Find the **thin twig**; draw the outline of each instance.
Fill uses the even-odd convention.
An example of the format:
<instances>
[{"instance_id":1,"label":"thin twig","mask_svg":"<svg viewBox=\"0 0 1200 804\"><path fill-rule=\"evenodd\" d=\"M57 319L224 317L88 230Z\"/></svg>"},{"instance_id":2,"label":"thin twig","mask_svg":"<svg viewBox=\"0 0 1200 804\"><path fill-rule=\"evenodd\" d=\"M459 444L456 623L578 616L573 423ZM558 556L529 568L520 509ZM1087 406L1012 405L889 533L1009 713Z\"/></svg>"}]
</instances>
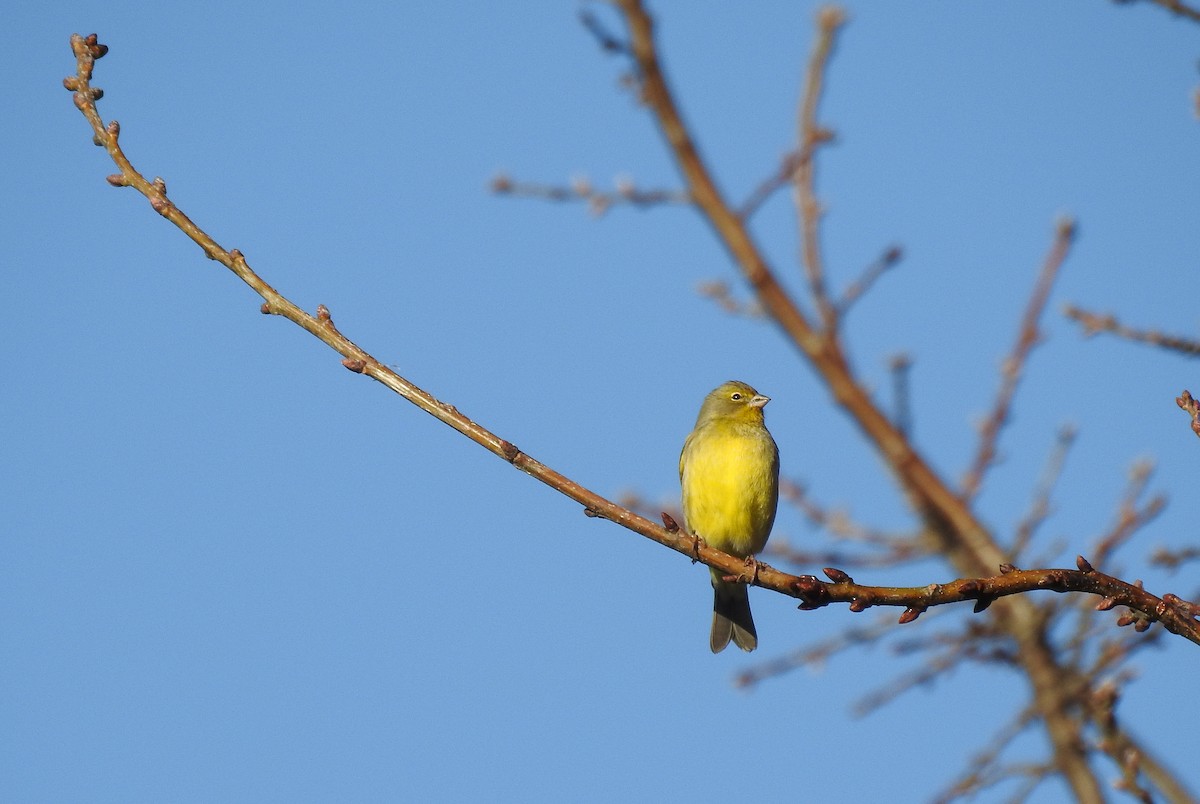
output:
<instances>
[{"instance_id":1,"label":"thin twig","mask_svg":"<svg viewBox=\"0 0 1200 804\"><path fill-rule=\"evenodd\" d=\"M903 250L898 246L891 246L876 260L868 266L861 276L847 286L836 305L839 314L843 314L857 301L862 297L885 272L899 263L903 256Z\"/></svg>"},{"instance_id":2,"label":"thin twig","mask_svg":"<svg viewBox=\"0 0 1200 804\"><path fill-rule=\"evenodd\" d=\"M998 775L1000 757L1009 745L1029 727L1036 719L1035 713L1031 708L1027 708L995 733L986 747L974 755L968 764L968 769L933 799L935 804L947 804L959 798L976 795L985 789L1006 778Z\"/></svg>"},{"instance_id":3,"label":"thin twig","mask_svg":"<svg viewBox=\"0 0 1200 804\"><path fill-rule=\"evenodd\" d=\"M1191 420L1191 428L1196 435L1200 437L1200 402L1193 398L1189 391L1184 390L1180 396L1176 398L1176 404L1190 416Z\"/></svg>"},{"instance_id":4,"label":"thin twig","mask_svg":"<svg viewBox=\"0 0 1200 804\"><path fill-rule=\"evenodd\" d=\"M495 194L519 197L528 197L557 202L567 202L584 201L593 215L601 216L615 206L626 205L643 209L663 205L691 205L691 199L685 191L658 189L641 190L629 179L617 179L615 190L610 192L600 191L586 178L578 178L568 186L551 185L527 182L517 182L501 173L489 182L489 187Z\"/></svg>"},{"instance_id":5,"label":"thin twig","mask_svg":"<svg viewBox=\"0 0 1200 804\"><path fill-rule=\"evenodd\" d=\"M729 283L723 280L711 280L698 284L697 291L700 295L713 301L725 312L732 315L753 318L763 318L765 314L760 303L756 301L745 302L735 298Z\"/></svg>"},{"instance_id":6,"label":"thin twig","mask_svg":"<svg viewBox=\"0 0 1200 804\"><path fill-rule=\"evenodd\" d=\"M900 352L891 356L888 361L889 372L892 380L893 404L893 419L896 427L906 438L911 438L913 425L910 402L909 379L913 361L910 355L905 352Z\"/></svg>"},{"instance_id":7,"label":"thin twig","mask_svg":"<svg viewBox=\"0 0 1200 804\"><path fill-rule=\"evenodd\" d=\"M1100 538L1093 549L1093 557L1095 565L1103 570L1109 568L1109 561L1114 552L1128 541L1136 531L1150 522L1165 508L1166 500L1162 495L1154 496L1142 507L1138 508L1138 502L1144 493L1153 472L1153 465L1150 461L1138 460L1129 468L1129 479L1121 499L1118 504L1117 518L1108 532Z\"/></svg>"},{"instance_id":8,"label":"thin twig","mask_svg":"<svg viewBox=\"0 0 1200 804\"><path fill-rule=\"evenodd\" d=\"M1200 10L1186 4L1180 0L1148 0L1151 2L1164 8L1178 16L1191 20L1195 22L1200 22ZM1132 0L1116 0L1121 4L1132 4Z\"/></svg>"},{"instance_id":9,"label":"thin twig","mask_svg":"<svg viewBox=\"0 0 1200 804\"><path fill-rule=\"evenodd\" d=\"M969 501L978 493L987 470L995 461L999 433L1008 420L1012 403L1026 360L1039 339L1039 321L1056 277L1067 255L1074 237L1076 228L1073 220L1063 219L1057 226L1054 241L1046 257L1023 316L1016 341L1011 352L1002 365L1000 385L990 414L982 424L979 444L973 461L962 482L962 498Z\"/></svg>"},{"instance_id":10,"label":"thin twig","mask_svg":"<svg viewBox=\"0 0 1200 804\"><path fill-rule=\"evenodd\" d=\"M1018 524L1010 553L1011 560L1019 560L1030 543L1035 532L1050 514L1050 501L1055 486L1062 473L1067 455L1076 438L1077 432L1074 426L1066 425L1061 427L1057 435L1055 445L1050 454L1035 489L1029 510Z\"/></svg>"},{"instance_id":11,"label":"thin twig","mask_svg":"<svg viewBox=\"0 0 1200 804\"><path fill-rule=\"evenodd\" d=\"M734 682L737 687L749 688L769 679L781 676L803 667L821 666L834 656L849 649L868 646L895 632L894 618L890 617L879 617L873 625L865 627L850 627L827 639L799 648L784 655L761 663L738 674Z\"/></svg>"},{"instance_id":12,"label":"thin twig","mask_svg":"<svg viewBox=\"0 0 1200 804\"><path fill-rule=\"evenodd\" d=\"M740 206L737 211L738 217L747 222L757 211L776 191L792 182L800 156L797 152L793 151L784 156L775 172L757 186Z\"/></svg>"},{"instance_id":13,"label":"thin twig","mask_svg":"<svg viewBox=\"0 0 1200 804\"><path fill-rule=\"evenodd\" d=\"M825 269L820 247L819 229L822 210L815 191L815 153L820 146L832 140L834 134L817 123L817 113L825 78L825 70L833 50L837 32L845 22L845 11L835 6L826 6L817 13L817 38L810 57L798 120L798 156L793 178L796 209L799 217L801 240L801 255L812 298L817 308L826 337L835 338L838 310L827 293Z\"/></svg>"},{"instance_id":14,"label":"thin twig","mask_svg":"<svg viewBox=\"0 0 1200 804\"><path fill-rule=\"evenodd\" d=\"M1068 304L1063 307L1064 315L1080 324L1085 337L1090 337L1102 332L1107 332L1128 340L1149 344L1190 356L1200 356L1200 341L1185 337L1165 334L1157 330L1146 330L1125 326L1112 314L1098 314L1073 305Z\"/></svg>"}]
</instances>

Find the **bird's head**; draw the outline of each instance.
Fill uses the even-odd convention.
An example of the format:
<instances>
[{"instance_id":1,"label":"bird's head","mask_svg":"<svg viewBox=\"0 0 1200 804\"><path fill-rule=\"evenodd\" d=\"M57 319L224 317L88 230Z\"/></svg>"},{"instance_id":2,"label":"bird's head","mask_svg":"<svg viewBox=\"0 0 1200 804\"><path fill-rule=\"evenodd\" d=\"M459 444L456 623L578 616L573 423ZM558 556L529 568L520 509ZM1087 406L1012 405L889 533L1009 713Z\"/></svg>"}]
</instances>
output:
<instances>
[{"instance_id":1,"label":"bird's head","mask_svg":"<svg viewBox=\"0 0 1200 804\"><path fill-rule=\"evenodd\" d=\"M707 395L701 407L696 426L718 419L756 424L764 423L763 407L770 401L770 397L759 394L754 388L743 382L737 381L729 381L719 386Z\"/></svg>"}]
</instances>

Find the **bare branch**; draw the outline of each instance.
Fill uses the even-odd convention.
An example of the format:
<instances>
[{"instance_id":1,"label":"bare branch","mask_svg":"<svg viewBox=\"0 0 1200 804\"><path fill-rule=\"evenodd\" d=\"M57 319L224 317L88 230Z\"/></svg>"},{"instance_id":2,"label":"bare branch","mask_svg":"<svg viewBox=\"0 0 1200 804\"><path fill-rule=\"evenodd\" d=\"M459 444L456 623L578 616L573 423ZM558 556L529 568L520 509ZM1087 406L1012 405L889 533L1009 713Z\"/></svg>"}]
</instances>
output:
<instances>
[{"instance_id":1,"label":"bare branch","mask_svg":"<svg viewBox=\"0 0 1200 804\"><path fill-rule=\"evenodd\" d=\"M892 617L880 617L873 625L863 628L848 628L831 638L800 648L785 655L762 663L739 674L735 679L735 685L742 688L752 687L763 681L780 676L806 666L822 665L835 655L851 648L862 647L875 643L895 630L895 624Z\"/></svg>"},{"instance_id":2,"label":"bare branch","mask_svg":"<svg viewBox=\"0 0 1200 804\"><path fill-rule=\"evenodd\" d=\"M995 460L997 441L1001 430L1008 420L1013 399L1028 356L1039 340L1039 321L1058 272L1066 257L1075 234L1075 222L1067 218L1058 224L1053 244L1047 256L1024 313L1016 342L1002 366L1002 380L990 414L981 427L980 442L973 462L962 482L962 497L968 501L978 493L985 473Z\"/></svg>"},{"instance_id":3,"label":"bare branch","mask_svg":"<svg viewBox=\"0 0 1200 804\"><path fill-rule=\"evenodd\" d=\"M810 57L798 121L798 157L793 178L796 209L799 215L802 259L811 294L827 336L832 338L836 332L838 312L827 293L825 270L820 248L819 229L822 209L815 192L815 153L820 146L832 140L832 132L818 125L816 117L824 83L826 66L832 53L837 32L845 22L845 11L835 6L825 6L817 12L817 38Z\"/></svg>"},{"instance_id":4,"label":"bare branch","mask_svg":"<svg viewBox=\"0 0 1200 804\"><path fill-rule=\"evenodd\" d=\"M1035 489L1030 508L1017 526L1016 533L1010 552L1010 557L1014 560L1022 556L1032 539L1035 532L1050 514L1050 501L1053 490L1062 472L1066 457L1076 438L1076 429L1068 424L1059 430L1054 447Z\"/></svg>"},{"instance_id":5,"label":"bare branch","mask_svg":"<svg viewBox=\"0 0 1200 804\"><path fill-rule=\"evenodd\" d=\"M778 190L792 182L800 157L798 153L794 151L785 155L776 171L766 179L761 182L738 209L737 214L744 222L753 216L766 200Z\"/></svg>"},{"instance_id":6,"label":"bare branch","mask_svg":"<svg viewBox=\"0 0 1200 804\"><path fill-rule=\"evenodd\" d=\"M1180 0L1148 0L1151 2L1164 8L1176 15L1196 22L1200 22L1200 10L1188 5ZM1133 0L1115 0L1120 4L1132 4Z\"/></svg>"},{"instance_id":7,"label":"bare branch","mask_svg":"<svg viewBox=\"0 0 1200 804\"><path fill-rule=\"evenodd\" d=\"M691 204L691 199L686 192L660 189L643 190L638 188L631 180L621 178L617 180L615 190L611 192L598 191L587 178L576 178L568 187L516 181L501 173L488 184L495 194L537 198L555 202L585 201L590 212L597 217L603 215L614 206L625 205L643 208L672 204L677 205Z\"/></svg>"},{"instance_id":8,"label":"bare branch","mask_svg":"<svg viewBox=\"0 0 1200 804\"><path fill-rule=\"evenodd\" d=\"M1035 712L1027 707L1011 721L996 732L987 746L975 755L968 764L968 769L933 799L936 804L946 804L959 798L975 795L988 787L1005 780L1008 776L1002 773L999 758L1008 746L1036 720Z\"/></svg>"},{"instance_id":9,"label":"bare branch","mask_svg":"<svg viewBox=\"0 0 1200 804\"><path fill-rule=\"evenodd\" d=\"M1142 507L1138 508L1138 502L1144 493L1153 471L1153 463L1142 460L1134 463L1129 470L1129 480L1118 506L1117 518L1112 527L1097 543L1093 551L1097 566L1108 569L1111 555L1129 540L1135 532L1156 517L1165 508L1166 498L1160 495L1153 497Z\"/></svg>"},{"instance_id":10,"label":"bare branch","mask_svg":"<svg viewBox=\"0 0 1200 804\"><path fill-rule=\"evenodd\" d=\"M893 401L893 420L898 430L907 438L912 438L912 418L910 402L909 377L913 362L911 356L905 352L899 352L890 357L888 361L889 372L892 379Z\"/></svg>"},{"instance_id":11,"label":"bare branch","mask_svg":"<svg viewBox=\"0 0 1200 804\"><path fill-rule=\"evenodd\" d=\"M868 266L861 276L850 284L844 291L836 306L839 314L843 314L870 289L877 280L889 269L899 263L903 256L903 250L898 246L891 246L876 260Z\"/></svg>"},{"instance_id":12,"label":"bare branch","mask_svg":"<svg viewBox=\"0 0 1200 804\"><path fill-rule=\"evenodd\" d=\"M1064 306L1063 311L1065 316L1078 322L1081 326L1085 337L1090 337L1102 332L1110 333L1128 340L1149 344L1194 357L1200 355L1200 341L1184 337L1165 334L1155 330L1144 330L1125 326L1114 316L1110 314L1101 315L1069 304Z\"/></svg>"},{"instance_id":13,"label":"bare branch","mask_svg":"<svg viewBox=\"0 0 1200 804\"><path fill-rule=\"evenodd\" d=\"M745 302L736 299L728 282L721 280L711 280L698 284L697 291L700 295L714 301L723 311L732 315L754 318L764 318L764 312L761 305L757 301Z\"/></svg>"},{"instance_id":14,"label":"bare branch","mask_svg":"<svg viewBox=\"0 0 1200 804\"><path fill-rule=\"evenodd\" d=\"M1162 547L1157 548L1150 557L1150 563L1173 571L1178 569L1183 564L1190 561L1200 560L1200 547L1191 546L1177 550L1172 550Z\"/></svg>"}]
</instances>

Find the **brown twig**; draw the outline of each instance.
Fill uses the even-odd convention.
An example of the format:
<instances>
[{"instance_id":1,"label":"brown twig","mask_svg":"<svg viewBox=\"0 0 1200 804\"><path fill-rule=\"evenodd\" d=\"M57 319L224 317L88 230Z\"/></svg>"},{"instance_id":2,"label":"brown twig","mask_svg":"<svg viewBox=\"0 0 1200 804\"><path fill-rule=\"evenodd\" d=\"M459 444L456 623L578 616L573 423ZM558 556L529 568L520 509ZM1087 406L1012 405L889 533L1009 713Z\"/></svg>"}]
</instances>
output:
<instances>
[{"instance_id":1,"label":"brown twig","mask_svg":"<svg viewBox=\"0 0 1200 804\"><path fill-rule=\"evenodd\" d=\"M1188 5L1180 0L1148 0L1151 2L1164 8L1176 15L1196 22L1200 22L1200 10ZM1125 4L1132 4L1133 0L1117 0L1118 3Z\"/></svg>"},{"instance_id":2,"label":"brown twig","mask_svg":"<svg viewBox=\"0 0 1200 804\"><path fill-rule=\"evenodd\" d=\"M1029 510L1018 524L1012 546L1009 552L1010 560L1018 560L1023 555L1037 529L1050 514L1050 501L1055 486L1062 473L1066 457L1076 438L1076 430L1073 426L1067 425L1059 429L1055 444L1036 486Z\"/></svg>"},{"instance_id":3,"label":"brown twig","mask_svg":"<svg viewBox=\"0 0 1200 804\"><path fill-rule=\"evenodd\" d=\"M814 500L803 483L786 477L781 477L779 483L780 498L797 509L809 522L841 540L863 543L877 547L890 548L894 543L902 538L895 534L864 526L854 521L844 510L828 508Z\"/></svg>"},{"instance_id":4,"label":"brown twig","mask_svg":"<svg viewBox=\"0 0 1200 804\"><path fill-rule=\"evenodd\" d=\"M751 193L749 197L738 207L737 214L743 221L748 221L757 211L776 191L792 183L800 157L799 153L792 151L784 156L775 172L762 181Z\"/></svg>"},{"instance_id":5,"label":"brown twig","mask_svg":"<svg viewBox=\"0 0 1200 804\"><path fill-rule=\"evenodd\" d=\"M686 192L660 189L645 190L637 188L633 182L627 179L617 179L615 191L609 192L597 190L587 178L577 178L568 187L516 181L501 173L489 182L489 187L495 194L535 198L557 202L584 201L593 215L601 216L615 206L626 205L641 208L672 204L690 204L691 200Z\"/></svg>"},{"instance_id":6,"label":"brown twig","mask_svg":"<svg viewBox=\"0 0 1200 804\"><path fill-rule=\"evenodd\" d=\"M960 798L974 796L986 789L1009 778L999 763L1000 758L1006 748L1036 720L1036 713L1030 708L1026 708L1015 718L995 733L987 746L975 755L968 764L968 769L933 799L934 804L947 804Z\"/></svg>"},{"instance_id":7,"label":"brown twig","mask_svg":"<svg viewBox=\"0 0 1200 804\"><path fill-rule=\"evenodd\" d=\"M1076 229L1074 220L1064 219L1057 226L1054 241L1046 257L1023 316L1016 341L1011 352L1002 364L1001 381L991 412L982 424L979 444L973 461L962 482L962 497L969 501L978 493L986 472L995 461L999 433L1009 419L1012 402L1028 356L1039 340L1039 322L1055 279L1069 251Z\"/></svg>"},{"instance_id":8,"label":"brown twig","mask_svg":"<svg viewBox=\"0 0 1200 804\"><path fill-rule=\"evenodd\" d=\"M723 280L711 280L700 283L697 287L697 291L701 296L712 300L725 312L732 315L753 318L761 318L765 316L760 304L756 301L745 302L735 298L729 283Z\"/></svg>"},{"instance_id":9,"label":"brown twig","mask_svg":"<svg viewBox=\"0 0 1200 804\"><path fill-rule=\"evenodd\" d=\"M1164 567L1174 572L1183 564L1190 561L1200 560L1200 547L1191 546L1175 550L1159 547L1152 553L1149 560L1151 564Z\"/></svg>"},{"instance_id":10,"label":"brown twig","mask_svg":"<svg viewBox=\"0 0 1200 804\"><path fill-rule=\"evenodd\" d=\"M795 204L799 218L801 241L801 259L808 279L810 294L817 308L826 338L834 338L837 325L838 311L827 292L825 268L820 246L819 230L822 209L815 190L815 155L818 148L834 138L831 131L819 125L816 118L825 79L825 69L831 56L838 31L845 22L845 13L837 6L825 6L817 12L817 37L809 60L802 100L798 116L798 154L793 177Z\"/></svg>"},{"instance_id":11,"label":"brown twig","mask_svg":"<svg viewBox=\"0 0 1200 804\"><path fill-rule=\"evenodd\" d=\"M1143 330L1125 326L1112 314L1098 314L1073 305L1068 304L1063 307L1064 315L1080 324L1085 337L1090 337L1102 332L1107 332L1128 340L1149 344L1190 356L1200 356L1200 341L1184 337L1165 334L1156 330Z\"/></svg>"},{"instance_id":12,"label":"brown twig","mask_svg":"<svg viewBox=\"0 0 1200 804\"><path fill-rule=\"evenodd\" d=\"M1189 391L1184 390L1180 396L1175 399L1177 405L1189 415L1191 419L1191 428L1196 435L1200 437L1200 403L1196 399L1192 397Z\"/></svg>"},{"instance_id":13,"label":"brown twig","mask_svg":"<svg viewBox=\"0 0 1200 804\"><path fill-rule=\"evenodd\" d=\"M844 315L847 310L864 295L885 272L899 263L903 256L903 250L898 246L891 246L876 260L867 267L859 277L846 287L836 305L838 312Z\"/></svg>"},{"instance_id":14,"label":"brown twig","mask_svg":"<svg viewBox=\"0 0 1200 804\"><path fill-rule=\"evenodd\" d=\"M888 361L889 374L892 380L893 406L893 420L898 430L907 438L911 438L913 425L910 401L909 378L913 363L911 356L905 352L900 352L891 356Z\"/></svg>"},{"instance_id":15,"label":"brown twig","mask_svg":"<svg viewBox=\"0 0 1200 804\"><path fill-rule=\"evenodd\" d=\"M1118 505L1117 518L1108 532L1098 540L1092 554L1098 567L1108 570L1110 559L1114 552L1128 541L1136 531L1156 517L1165 508L1166 500L1161 494L1152 498L1142 507L1138 508L1138 502L1144 493L1153 471L1153 464L1148 461L1141 460L1134 463L1129 470L1129 481Z\"/></svg>"},{"instance_id":16,"label":"brown twig","mask_svg":"<svg viewBox=\"0 0 1200 804\"><path fill-rule=\"evenodd\" d=\"M800 648L780 657L761 663L738 674L733 682L740 688L752 687L763 681L784 675L802 667L823 665L836 654L875 643L895 631L894 617L879 617L875 623L867 627L850 627L830 638Z\"/></svg>"}]
</instances>

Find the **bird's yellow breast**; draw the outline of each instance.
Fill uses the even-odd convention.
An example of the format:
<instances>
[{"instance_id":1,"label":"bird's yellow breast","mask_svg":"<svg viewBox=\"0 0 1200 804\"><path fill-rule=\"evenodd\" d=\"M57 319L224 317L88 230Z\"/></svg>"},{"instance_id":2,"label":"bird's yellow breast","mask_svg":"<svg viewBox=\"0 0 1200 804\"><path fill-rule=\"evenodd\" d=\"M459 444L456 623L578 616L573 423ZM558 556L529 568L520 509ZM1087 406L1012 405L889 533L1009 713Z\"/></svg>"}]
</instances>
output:
<instances>
[{"instance_id":1,"label":"bird's yellow breast","mask_svg":"<svg viewBox=\"0 0 1200 804\"><path fill-rule=\"evenodd\" d=\"M775 517L778 489L778 452L766 428L736 422L714 421L696 429L686 441L680 462L683 511L688 528L714 547L735 555L745 556L759 552L764 548Z\"/></svg>"}]
</instances>

